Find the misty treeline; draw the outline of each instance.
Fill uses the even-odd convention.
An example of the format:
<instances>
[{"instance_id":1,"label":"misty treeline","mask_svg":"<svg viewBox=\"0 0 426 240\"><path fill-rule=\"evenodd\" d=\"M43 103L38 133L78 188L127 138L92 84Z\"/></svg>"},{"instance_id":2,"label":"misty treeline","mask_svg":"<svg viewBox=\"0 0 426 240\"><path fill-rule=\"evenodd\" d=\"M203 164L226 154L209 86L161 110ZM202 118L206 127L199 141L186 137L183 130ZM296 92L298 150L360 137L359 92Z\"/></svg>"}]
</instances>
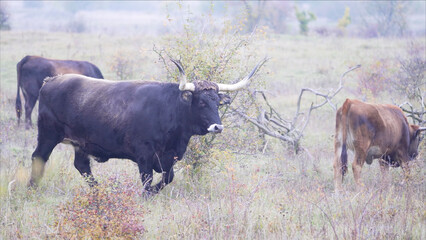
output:
<instances>
[{"instance_id":1,"label":"misty treeline","mask_svg":"<svg viewBox=\"0 0 426 240\"><path fill-rule=\"evenodd\" d=\"M138 34L155 34L174 33L174 29L166 27L164 23L164 14L170 14L178 21L185 17L180 14L178 5L193 12L204 13L202 17L206 18L209 14L213 14L217 17L228 19L236 23L242 20L245 22L243 33L251 33L255 27L266 27L269 32L280 34L308 34L341 36L345 35L367 37L400 37L410 35L424 35L425 31L424 20L425 3L421 1L404 1L400 0L384 1L337 1L332 3L325 1L268 1L264 0L252 1L243 0L230 2L220 1L181 2L97 1L24 1L20 5L7 2L1 2L0 17L1 29L43 28L52 31L120 33L124 32ZM32 26L30 22L21 19L30 19L30 15L39 24ZM121 13L121 17L118 17L117 13Z\"/></svg>"}]
</instances>

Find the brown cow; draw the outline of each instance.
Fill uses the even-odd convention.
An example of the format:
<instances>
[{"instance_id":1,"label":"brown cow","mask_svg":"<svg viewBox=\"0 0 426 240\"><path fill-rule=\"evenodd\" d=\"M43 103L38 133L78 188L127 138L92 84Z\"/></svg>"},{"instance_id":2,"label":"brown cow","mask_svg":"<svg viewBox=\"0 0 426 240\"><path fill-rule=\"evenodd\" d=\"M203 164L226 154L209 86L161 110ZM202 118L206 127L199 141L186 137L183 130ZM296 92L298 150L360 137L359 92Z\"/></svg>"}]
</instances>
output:
<instances>
[{"instance_id":1,"label":"brown cow","mask_svg":"<svg viewBox=\"0 0 426 240\"><path fill-rule=\"evenodd\" d=\"M335 150L334 171L335 190L341 190L344 175L347 171L347 149L353 150L355 157L352 166L353 173L358 189L362 186L361 179L361 170L364 163L371 164L374 159L380 159L380 165L382 173L382 177L386 180L389 169L389 166L396 167L401 166L407 177L409 175L408 162L413 159L418 155L418 147L420 140L420 131L425 130L416 125L409 124L401 109L397 106L384 104L372 104L366 103L356 100L346 99L342 107L337 111L336 118Z\"/></svg>"},{"instance_id":2,"label":"brown cow","mask_svg":"<svg viewBox=\"0 0 426 240\"><path fill-rule=\"evenodd\" d=\"M18 125L20 122L21 113L22 109L20 95L20 89L21 87L25 100L25 108L26 128L31 127L31 114L39 95L39 91L45 78L68 73L75 73L85 75L90 77L103 79L103 76L98 67L91 63L84 61L60 60L56 60L48 59L36 56L25 56L17 65L17 89L16 108L16 112L18 119Z\"/></svg>"}]
</instances>

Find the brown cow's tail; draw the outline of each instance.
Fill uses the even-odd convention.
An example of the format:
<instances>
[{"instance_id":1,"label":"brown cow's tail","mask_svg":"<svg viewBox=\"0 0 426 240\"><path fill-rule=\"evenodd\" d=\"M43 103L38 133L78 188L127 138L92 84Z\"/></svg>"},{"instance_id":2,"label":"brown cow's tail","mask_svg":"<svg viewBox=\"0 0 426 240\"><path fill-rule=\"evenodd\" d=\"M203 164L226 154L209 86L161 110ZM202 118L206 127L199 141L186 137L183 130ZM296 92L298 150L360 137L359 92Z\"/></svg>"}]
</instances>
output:
<instances>
[{"instance_id":1,"label":"brown cow's tail","mask_svg":"<svg viewBox=\"0 0 426 240\"><path fill-rule=\"evenodd\" d=\"M20 94L21 73L21 70L24 63L28 60L29 56L25 56L17 65L17 94L15 107L16 113L18 120L18 125L20 124L20 120L22 111L22 106Z\"/></svg>"},{"instance_id":2,"label":"brown cow's tail","mask_svg":"<svg viewBox=\"0 0 426 240\"><path fill-rule=\"evenodd\" d=\"M17 90L17 94L15 107L16 113L18 120L18 126L20 123L21 113L22 109L22 105L20 95L20 90L19 79L19 75L18 73Z\"/></svg>"},{"instance_id":3,"label":"brown cow's tail","mask_svg":"<svg viewBox=\"0 0 426 240\"><path fill-rule=\"evenodd\" d=\"M347 143L348 123L347 117L350 107L350 100L348 99L347 98L342 107L342 116L341 120L342 126L342 150L340 160L341 158L341 168L342 178L343 178L348 169L347 166L348 159L347 150Z\"/></svg>"}]
</instances>

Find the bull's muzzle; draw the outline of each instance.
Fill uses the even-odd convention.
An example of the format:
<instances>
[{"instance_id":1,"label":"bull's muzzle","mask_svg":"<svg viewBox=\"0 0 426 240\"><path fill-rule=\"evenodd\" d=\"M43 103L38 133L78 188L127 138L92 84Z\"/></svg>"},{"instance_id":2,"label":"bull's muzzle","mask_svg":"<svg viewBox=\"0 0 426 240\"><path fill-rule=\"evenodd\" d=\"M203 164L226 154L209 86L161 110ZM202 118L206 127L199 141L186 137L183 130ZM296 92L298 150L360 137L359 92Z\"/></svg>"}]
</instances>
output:
<instances>
[{"instance_id":1,"label":"bull's muzzle","mask_svg":"<svg viewBox=\"0 0 426 240\"><path fill-rule=\"evenodd\" d=\"M223 125L216 124L212 124L212 126L211 124L207 130L210 132L215 133L221 133L224 127L223 126Z\"/></svg>"}]
</instances>

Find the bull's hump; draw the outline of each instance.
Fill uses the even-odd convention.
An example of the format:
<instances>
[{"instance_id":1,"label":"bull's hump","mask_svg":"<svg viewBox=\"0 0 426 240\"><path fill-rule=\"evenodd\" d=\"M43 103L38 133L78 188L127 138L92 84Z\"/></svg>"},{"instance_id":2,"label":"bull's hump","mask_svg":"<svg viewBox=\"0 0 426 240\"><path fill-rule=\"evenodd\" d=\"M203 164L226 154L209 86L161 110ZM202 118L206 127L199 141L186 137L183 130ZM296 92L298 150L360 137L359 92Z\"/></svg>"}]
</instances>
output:
<instances>
[{"instance_id":1,"label":"bull's hump","mask_svg":"<svg viewBox=\"0 0 426 240\"><path fill-rule=\"evenodd\" d=\"M79 74L73 73L67 73L69 74L64 74L62 75L62 79L66 80L75 79L100 83L113 84L132 84L136 86L139 85L164 85L168 83L165 83L156 81L140 80L123 80L125 81L114 80L102 79L85 76Z\"/></svg>"},{"instance_id":2,"label":"bull's hump","mask_svg":"<svg viewBox=\"0 0 426 240\"><path fill-rule=\"evenodd\" d=\"M113 81L105 79L91 78L93 77L84 76L79 74L73 73L68 73L63 75L63 78L71 78L82 79L91 81L104 82L113 82Z\"/></svg>"}]
</instances>

